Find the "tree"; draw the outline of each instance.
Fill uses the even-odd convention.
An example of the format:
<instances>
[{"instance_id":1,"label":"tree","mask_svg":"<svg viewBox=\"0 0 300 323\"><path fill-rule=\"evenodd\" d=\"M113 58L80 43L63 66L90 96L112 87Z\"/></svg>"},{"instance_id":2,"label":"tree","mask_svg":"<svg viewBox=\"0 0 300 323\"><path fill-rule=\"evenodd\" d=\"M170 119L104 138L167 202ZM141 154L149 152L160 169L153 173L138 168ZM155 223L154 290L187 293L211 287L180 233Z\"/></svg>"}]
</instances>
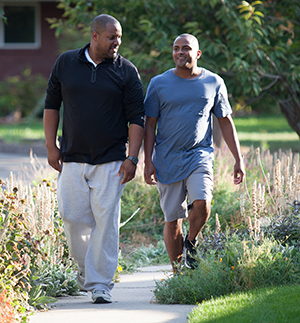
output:
<instances>
[{"instance_id":1,"label":"tree","mask_svg":"<svg viewBox=\"0 0 300 323\"><path fill-rule=\"evenodd\" d=\"M120 2L116 0L75 1L69 0L59 0L59 7L65 10L64 18L59 20L51 20L52 27L56 29L57 35L67 30L76 30L81 32L85 41L89 40L89 31L91 20L100 13L107 13L113 15L122 23L124 36L121 48L121 54L133 61L140 71L145 87L153 75L160 73L173 66L172 55L172 44L176 36L185 32L191 33L198 37L202 52L201 65L221 75L225 80L232 100L238 101L250 105L257 101L261 102L262 110L265 102L279 103L281 111L294 131L300 136L300 38L299 34L300 18L300 2L296 0L288 0L280 2L273 0L248 2L237 0L132 0Z\"/></svg>"}]
</instances>

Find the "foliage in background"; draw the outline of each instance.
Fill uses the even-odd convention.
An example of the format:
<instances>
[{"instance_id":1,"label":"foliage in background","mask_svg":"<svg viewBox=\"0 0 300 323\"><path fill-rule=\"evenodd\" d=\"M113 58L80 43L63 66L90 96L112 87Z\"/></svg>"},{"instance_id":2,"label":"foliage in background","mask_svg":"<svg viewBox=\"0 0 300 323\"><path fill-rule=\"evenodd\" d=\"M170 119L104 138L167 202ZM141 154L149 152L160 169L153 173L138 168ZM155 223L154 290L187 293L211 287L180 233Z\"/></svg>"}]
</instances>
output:
<instances>
[{"instance_id":1,"label":"foliage in background","mask_svg":"<svg viewBox=\"0 0 300 323\"><path fill-rule=\"evenodd\" d=\"M22 117L29 117L33 113L40 116L43 105L40 101L44 98L44 95L47 84L47 80L42 76L38 74L32 74L31 69L27 68L20 73L20 75L9 77L0 83L0 117L7 117L7 115L15 113L13 114L8 121L17 121Z\"/></svg>"},{"instance_id":2,"label":"foliage in background","mask_svg":"<svg viewBox=\"0 0 300 323\"><path fill-rule=\"evenodd\" d=\"M173 67L172 55L172 45L175 37L182 33L188 32L198 37L202 52L201 65L223 76L228 87L231 97L241 108L259 102L256 106L259 112L266 110L272 111L272 106L279 105L282 112L295 132L300 136L300 104L299 99L300 61L300 35L299 30L300 22L300 4L298 0L291 0L280 2L274 0L249 2L237 0L226 1L218 0L191 0L187 1L177 0L162 0L158 1L132 0L121 3L116 0L75 1L67 0L59 0L59 8L64 10L63 18L58 20L54 19L50 20L52 28L56 28L56 34L59 35L66 31L80 32L83 36L82 44L89 41L91 20L96 16L102 13L107 13L116 17L121 23L123 27L123 43L120 49L121 54L133 61L141 73L145 88L150 78L155 75Z\"/></svg>"}]
</instances>

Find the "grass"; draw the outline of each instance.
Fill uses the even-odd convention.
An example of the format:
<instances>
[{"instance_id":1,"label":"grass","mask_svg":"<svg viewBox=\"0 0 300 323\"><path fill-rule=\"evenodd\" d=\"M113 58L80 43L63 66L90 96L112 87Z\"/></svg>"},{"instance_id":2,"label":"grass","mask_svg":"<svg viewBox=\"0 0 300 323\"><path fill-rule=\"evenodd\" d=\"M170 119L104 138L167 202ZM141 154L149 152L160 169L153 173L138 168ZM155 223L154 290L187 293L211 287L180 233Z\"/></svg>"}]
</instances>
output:
<instances>
[{"instance_id":1,"label":"grass","mask_svg":"<svg viewBox=\"0 0 300 323\"><path fill-rule=\"evenodd\" d=\"M261 116L257 117L236 117L234 120L241 146L248 147L260 147L268 149L272 152L276 151L280 149L284 150L291 149L295 152L300 152L300 143L298 135L296 134L288 124L286 120L283 116ZM44 134L42 120L38 120L28 123L24 122L19 124L0 124L0 137L6 142L15 142L20 143L32 140L44 140Z\"/></svg>"},{"instance_id":2,"label":"grass","mask_svg":"<svg viewBox=\"0 0 300 323\"><path fill-rule=\"evenodd\" d=\"M36 120L29 123L23 122L16 124L0 124L0 138L8 143L22 143L33 140L44 141L45 137L44 135L43 124L42 120ZM59 134L61 134L61 130L59 130Z\"/></svg>"},{"instance_id":3,"label":"grass","mask_svg":"<svg viewBox=\"0 0 300 323\"><path fill-rule=\"evenodd\" d=\"M36 121L31 123L9 124L1 124L0 127L0 138L2 138L5 142L12 143L12 142L19 143L26 141L33 140L44 140L45 137L44 134L42 121Z\"/></svg>"},{"instance_id":4,"label":"grass","mask_svg":"<svg viewBox=\"0 0 300 323\"><path fill-rule=\"evenodd\" d=\"M236 127L241 146L252 147L261 147L268 149L272 152L276 151L280 149L285 150L291 149L295 152L300 152L300 144L299 137L293 130L289 125L286 119L282 116L264 116L260 117L240 117L234 118L234 122Z\"/></svg>"},{"instance_id":5,"label":"grass","mask_svg":"<svg viewBox=\"0 0 300 323\"><path fill-rule=\"evenodd\" d=\"M271 287L255 290L245 293L237 293L203 302L203 303L197 306L189 316L189 323L250 323L254 322L267 323L294 323L299 322L300 314L299 298L300 298L300 285L291 285L289 286Z\"/></svg>"}]
</instances>

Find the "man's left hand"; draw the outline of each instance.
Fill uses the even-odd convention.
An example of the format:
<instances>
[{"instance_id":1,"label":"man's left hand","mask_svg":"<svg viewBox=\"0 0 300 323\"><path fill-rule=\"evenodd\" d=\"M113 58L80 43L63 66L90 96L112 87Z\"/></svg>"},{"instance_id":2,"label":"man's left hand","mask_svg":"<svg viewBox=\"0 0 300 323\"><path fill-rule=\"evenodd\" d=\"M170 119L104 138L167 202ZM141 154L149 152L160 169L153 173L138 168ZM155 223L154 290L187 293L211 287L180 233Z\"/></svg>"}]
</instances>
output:
<instances>
[{"instance_id":1,"label":"man's left hand","mask_svg":"<svg viewBox=\"0 0 300 323\"><path fill-rule=\"evenodd\" d=\"M121 185L126 183L132 180L135 176L136 168L137 166L131 161L127 159L121 164L121 165L120 169L118 173L118 176L122 176L120 175L124 174L121 184Z\"/></svg>"}]
</instances>

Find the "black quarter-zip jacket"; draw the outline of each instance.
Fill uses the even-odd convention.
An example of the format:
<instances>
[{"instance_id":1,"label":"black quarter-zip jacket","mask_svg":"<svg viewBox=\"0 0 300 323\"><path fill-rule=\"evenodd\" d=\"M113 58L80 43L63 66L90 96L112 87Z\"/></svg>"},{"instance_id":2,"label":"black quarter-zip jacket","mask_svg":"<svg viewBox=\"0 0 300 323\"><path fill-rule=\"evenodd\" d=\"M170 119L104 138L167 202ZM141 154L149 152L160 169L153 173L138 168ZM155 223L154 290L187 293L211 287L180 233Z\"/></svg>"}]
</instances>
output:
<instances>
[{"instance_id":1,"label":"black quarter-zip jacket","mask_svg":"<svg viewBox=\"0 0 300 323\"><path fill-rule=\"evenodd\" d=\"M106 59L96 67L85 58L85 50L91 44L87 44L84 48L68 51L60 55L55 64L49 79L45 104L45 109L54 109L59 110L63 101L63 123L61 147L64 162L77 162L95 165L126 159L126 144L128 137L128 124L136 124L143 127L144 123L143 89L137 69L131 62L119 55L112 59Z\"/></svg>"}]
</instances>

